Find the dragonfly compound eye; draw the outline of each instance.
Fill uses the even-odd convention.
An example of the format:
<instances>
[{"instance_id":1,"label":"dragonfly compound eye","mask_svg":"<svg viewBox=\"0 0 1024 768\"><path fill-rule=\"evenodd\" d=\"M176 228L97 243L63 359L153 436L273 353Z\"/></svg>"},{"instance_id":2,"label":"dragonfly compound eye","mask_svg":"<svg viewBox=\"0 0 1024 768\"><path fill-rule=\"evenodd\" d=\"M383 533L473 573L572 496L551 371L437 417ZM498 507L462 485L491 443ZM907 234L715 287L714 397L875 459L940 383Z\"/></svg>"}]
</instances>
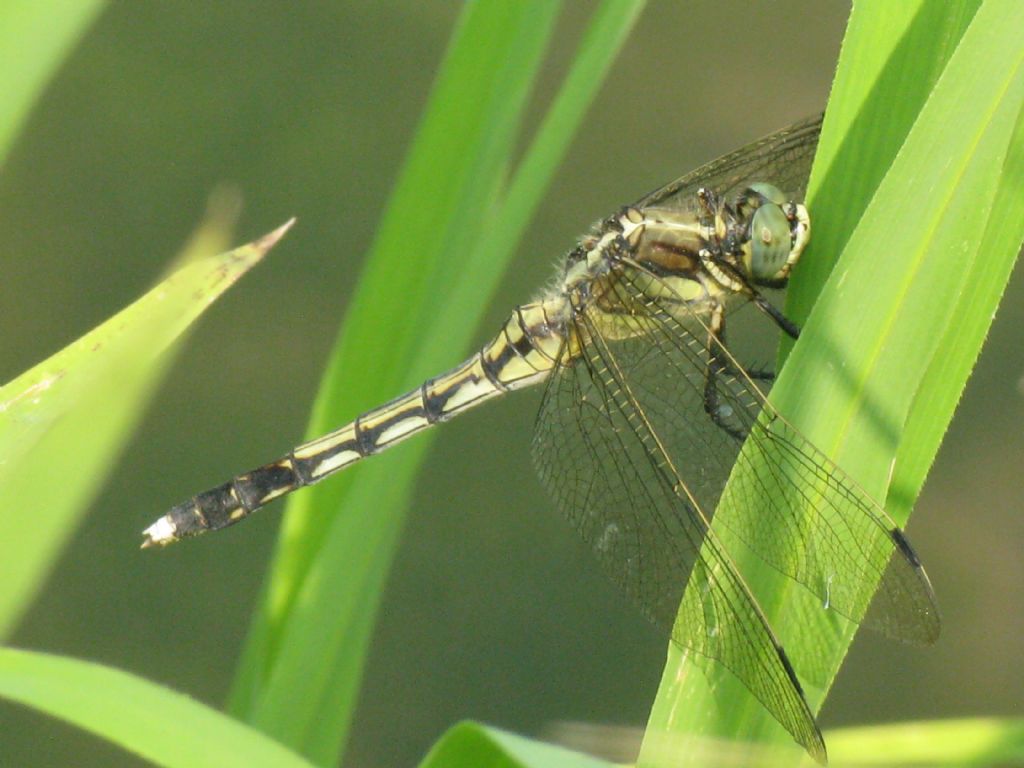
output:
<instances>
[{"instance_id":1,"label":"dragonfly compound eye","mask_svg":"<svg viewBox=\"0 0 1024 768\"><path fill-rule=\"evenodd\" d=\"M781 206L787 202L787 196L778 188L771 184L763 182L757 182L749 185L746 193L748 197L755 196L760 199L760 204L773 203Z\"/></svg>"},{"instance_id":2,"label":"dragonfly compound eye","mask_svg":"<svg viewBox=\"0 0 1024 768\"><path fill-rule=\"evenodd\" d=\"M754 213L751 223L750 235L751 255L751 275L755 281L762 280L770 280L783 274L792 249L791 224L779 204L769 203L758 208Z\"/></svg>"}]
</instances>

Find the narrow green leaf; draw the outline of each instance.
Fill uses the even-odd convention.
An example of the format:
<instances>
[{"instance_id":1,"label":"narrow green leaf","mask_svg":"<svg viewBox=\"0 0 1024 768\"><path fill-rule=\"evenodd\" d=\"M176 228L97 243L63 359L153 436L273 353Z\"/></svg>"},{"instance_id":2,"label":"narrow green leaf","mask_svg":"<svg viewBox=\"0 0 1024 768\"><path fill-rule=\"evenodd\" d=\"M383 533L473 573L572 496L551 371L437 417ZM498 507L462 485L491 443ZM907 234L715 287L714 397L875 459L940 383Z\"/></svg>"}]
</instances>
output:
<instances>
[{"instance_id":1,"label":"narrow green leaf","mask_svg":"<svg viewBox=\"0 0 1024 768\"><path fill-rule=\"evenodd\" d=\"M1019 112L988 217L978 216L976 222L980 235L975 250L975 258L964 260L963 287L957 303L948 309L951 320L936 347L943 352L934 356L910 411L896 457L887 507L900 519L905 519L913 500L917 498L941 440L976 360L1016 261L1012 256L1024 239L1024 110Z\"/></svg>"},{"instance_id":2,"label":"narrow green leaf","mask_svg":"<svg viewBox=\"0 0 1024 768\"><path fill-rule=\"evenodd\" d=\"M100 0L51 0L43 4L32 0L6 0L0 7L0 167L2 167L14 138L51 77L74 45L106 4Z\"/></svg>"},{"instance_id":3,"label":"narrow green leaf","mask_svg":"<svg viewBox=\"0 0 1024 768\"><path fill-rule=\"evenodd\" d=\"M201 312L264 255L287 229L287 225L256 242L219 256L194 259L123 311L0 389L0 494L5 501L0 507L0 581L0 635L9 631L41 584L43 575L74 531L76 522L99 487L139 415L163 367L161 356ZM193 240L194 248L206 249L223 241L234 220L215 215L214 223ZM125 522L125 542L138 536Z\"/></svg>"},{"instance_id":4,"label":"narrow green leaf","mask_svg":"<svg viewBox=\"0 0 1024 768\"><path fill-rule=\"evenodd\" d=\"M1007 232L995 217L1020 205L1019 180L1013 181L1014 153L1008 154L1024 95L1019 27L1024 23L1024 7L1008 0L989 0L973 14L969 5L930 2L909 6L899 36L886 37L894 5L860 4L855 8L808 195L815 226L812 246L794 277L791 313L801 318L815 291L803 282L822 282L838 249L843 250L771 395L779 410L874 496L884 500L889 486L902 496L887 507L902 523L936 449L972 362L1021 241L1020 214ZM786 744L790 738L735 679L713 665L697 666L672 652L649 725L650 740L661 732L709 734ZM826 611L804 590L752 558L740 558L741 568L803 680L813 709L818 709L852 638L854 627ZM953 340L958 344L956 374L943 381L927 378L946 371L939 354ZM998 287L967 287L975 269L990 269L1004 281ZM916 118L893 103L898 84L901 96L922 105ZM855 66L878 75L868 92ZM889 51L871 48L886 38L894 45ZM964 299L973 290L984 294L985 302ZM872 51L880 58L874 68L863 63ZM953 329L954 320L972 328L963 335ZM894 467L894 461L903 454L915 458ZM970 21L958 45L954 33ZM794 746L791 762L802 759Z\"/></svg>"},{"instance_id":5,"label":"narrow green leaf","mask_svg":"<svg viewBox=\"0 0 1024 768\"><path fill-rule=\"evenodd\" d=\"M491 727L471 722L463 722L454 726L446 732L420 764L420 768L598 768L610 766L609 763L553 745L533 740Z\"/></svg>"},{"instance_id":6,"label":"narrow green leaf","mask_svg":"<svg viewBox=\"0 0 1024 768\"><path fill-rule=\"evenodd\" d=\"M314 409L309 435L323 433L434 371L410 369L409 362L446 295L450 281L438 278L461 263L494 196L513 143L514 133L557 6L545 3L490 3L467 5L440 72L424 118L366 264ZM254 624L231 698L230 709L323 763L335 763L349 722L374 614L402 519L410 481L426 446L421 439L404 449L291 498L262 612ZM479 296L475 306L444 307L473 318L486 296ZM461 348L465 342L455 339L450 346ZM337 516L341 507L352 513Z\"/></svg>"},{"instance_id":7,"label":"narrow green leaf","mask_svg":"<svg viewBox=\"0 0 1024 768\"><path fill-rule=\"evenodd\" d=\"M625 42L644 5L643 0L614 0L603 2L597 9L580 45L570 69L500 203L489 218L486 236L481 238L469 262L474 268L474 274L460 283L464 290L478 290L481 279L491 292L502 274L493 265L505 263L513 251L541 200L538 191L547 188L590 104L598 92L617 53Z\"/></svg>"},{"instance_id":8,"label":"narrow green leaf","mask_svg":"<svg viewBox=\"0 0 1024 768\"><path fill-rule=\"evenodd\" d=\"M158 765L186 768L226 768L230 766L281 768L309 768L309 763L264 735L182 694L103 665L37 652L0 648L0 697L23 704L92 732Z\"/></svg>"},{"instance_id":9,"label":"narrow green leaf","mask_svg":"<svg viewBox=\"0 0 1024 768\"><path fill-rule=\"evenodd\" d=\"M832 758L831 764L839 768L844 765L871 766L931 766L938 768L945 766L1007 766L1024 764L1024 720L1017 718L969 718L963 719L901 723L892 725L847 728L830 731L828 737Z\"/></svg>"},{"instance_id":10,"label":"narrow green leaf","mask_svg":"<svg viewBox=\"0 0 1024 768\"><path fill-rule=\"evenodd\" d=\"M557 7L550 3L468 5L373 252L320 395L309 433L321 433L342 423L360 410L455 363L451 351L465 348L521 232L592 97L642 5L634 0L606 0L594 16L575 64L507 194L501 192L529 82L536 71ZM323 763L333 762L343 743L363 665L367 641L416 470L429 443L423 438L297 497L291 504L262 618L254 626L231 700L231 707ZM450 135L455 125L471 133L452 142ZM346 514L333 520L344 499ZM410 259L410 243L416 243L415 258Z\"/></svg>"},{"instance_id":11,"label":"narrow green leaf","mask_svg":"<svg viewBox=\"0 0 1024 768\"><path fill-rule=\"evenodd\" d=\"M803 323L852 233L934 87L937 80L977 10L981 0L917 0L903 3L869 0L854 8L845 37L809 191L809 203L813 204L814 226L811 247L787 293L787 315ZM792 346L784 340L784 352Z\"/></svg>"}]
</instances>

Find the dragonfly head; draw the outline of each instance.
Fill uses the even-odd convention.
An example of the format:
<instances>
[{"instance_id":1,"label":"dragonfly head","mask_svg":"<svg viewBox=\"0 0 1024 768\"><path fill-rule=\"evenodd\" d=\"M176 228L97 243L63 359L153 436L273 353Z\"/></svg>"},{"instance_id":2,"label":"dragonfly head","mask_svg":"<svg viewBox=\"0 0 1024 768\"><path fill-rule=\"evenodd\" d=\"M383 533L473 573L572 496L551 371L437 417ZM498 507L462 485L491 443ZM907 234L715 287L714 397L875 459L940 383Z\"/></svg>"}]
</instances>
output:
<instances>
[{"instance_id":1,"label":"dragonfly head","mask_svg":"<svg viewBox=\"0 0 1024 768\"><path fill-rule=\"evenodd\" d=\"M792 268L797 262L809 239L810 223L808 212L804 205L787 200L786 195L777 188L767 183L755 183L748 186L740 196L735 206L736 214L745 233L743 252L744 263L752 280L756 285L779 286L786 281Z\"/></svg>"}]
</instances>

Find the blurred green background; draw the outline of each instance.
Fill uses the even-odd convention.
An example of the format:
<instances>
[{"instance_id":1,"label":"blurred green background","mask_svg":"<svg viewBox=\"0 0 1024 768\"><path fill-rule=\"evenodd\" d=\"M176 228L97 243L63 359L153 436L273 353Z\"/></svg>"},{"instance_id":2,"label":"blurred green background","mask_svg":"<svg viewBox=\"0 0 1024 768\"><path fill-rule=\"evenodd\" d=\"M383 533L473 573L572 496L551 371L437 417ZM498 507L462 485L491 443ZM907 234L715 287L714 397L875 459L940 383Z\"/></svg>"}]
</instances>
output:
<instances>
[{"instance_id":1,"label":"blurred green background","mask_svg":"<svg viewBox=\"0 0 1024 768\"><path fill-rule=\"evenodd\" d=\"M156 553L138 551L139 531L173 502L284 452L301 438L321 369L459 9L455 2L253 4L236 2L112 3L66 62L30 119L0 176L0 304L3 308L0 379L6 381L117 311L152 284L196 224L212 189L226 181L239 187L246 201L237 241L251 239L296 214L299 224L262 264L208 313L184 348L138 435L11 643L102 661L159 681L219 706L225 696L277 526L274 508L233 531ZM665 640L607 585L586 551L543 494L530 466L529 441L538 395L525 392L445 426L422 476L376 632L347 765L410 765L455 720L468 716L534 735L566 720L643 725L664 662ZM841 2L707 2L651 2L623 51L477 335L481 341L549 278L554 264L594 219L717 154L824 107L848 8ZM1024 693L1024 518L1019 513L1024 467L1024 283L1014 280L911 524L911 537L928 567L944 611L944 636L933 649L904 648L865 634L857 641L822 716L823 726L974 714L1020 714ZM0 765L136 765L135 759L59 723L0 703ZM532 115L539 115L565 68L591 4L573 2L562 19ZM377 403L351 403L352 414Z\"/></svg>"}]
</instances>

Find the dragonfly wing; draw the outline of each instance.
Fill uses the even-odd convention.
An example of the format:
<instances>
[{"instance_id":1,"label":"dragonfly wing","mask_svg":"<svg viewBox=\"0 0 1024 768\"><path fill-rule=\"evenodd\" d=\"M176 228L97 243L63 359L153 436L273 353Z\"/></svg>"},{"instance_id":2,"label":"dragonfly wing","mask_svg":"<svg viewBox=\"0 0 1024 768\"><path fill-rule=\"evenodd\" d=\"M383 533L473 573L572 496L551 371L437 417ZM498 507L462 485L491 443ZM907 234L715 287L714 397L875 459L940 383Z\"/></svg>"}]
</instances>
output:
<instances>
[{"instance_id":1,"label":"dragonfly wing","mask_svg":"<svg viewBox=\"0 0 1024 768\"><path fill-rule=\"evenodd\" d=\"M655 363L660 350L628 340L610 341L602 337L595 322L584 313L576 320L574 332L581 345L568 344L548 385L537 423L533 452L541 480L616 583L658 624L668 629L677 645L719 662L737 676L783 726L819 761L824 761L825 746L792 667L749 590L707 527L708 521L679 474L664 438L651 421L665 414L648 412L651 396L634 388L657 387L634 374ZM574 345L580 353L569 360Z\"/></svg>"},{"instance_id":2,"label":"dragonfly wing","mask_svg":"<svg viewBox=\"0 0 1024 768\"><path fill-rule=\"evenodd\" d=\"M684 456L694 440L704 463L679 461L681 475L703 509L716 509L716 522L772 566L810 590L829 609L902 641L927 644L935 641L939 632L939 618L933 591L918 558L896 524L860 486L794 428L776 410L725 347L718 348L730 368L714 377L719 419L735 432L749 435L742 452L737 439L702 414L704 377L692 371L707 371L706 339L711 332L698 314L679 320L681 300L670 303L671 288L656 275L626 270L612 289L634 305L642 303L643 325L634 327L631 343L648 347L642 360L655 361L634 367L633 377L643 380L649 411L670 441L670 452ZM719 504L722 489L735 463L737 477Z\"/></svg>"},{"instance_id":3,"label":"dragonfly wing","mask_svg":"<svg viewBox=\"0 0 1024 768\"><path fill-rule=\"evenodd\" d=\"M796 201L803 199L821 129L822 114L799 122L693 170L680 178L646 195L634 204L635 208L655 207L659 208L692 207L696 190L701 187L710 189L727 199L739 192L742 185L758 181L769 181Z\"/></svg>"}]
</instances>

